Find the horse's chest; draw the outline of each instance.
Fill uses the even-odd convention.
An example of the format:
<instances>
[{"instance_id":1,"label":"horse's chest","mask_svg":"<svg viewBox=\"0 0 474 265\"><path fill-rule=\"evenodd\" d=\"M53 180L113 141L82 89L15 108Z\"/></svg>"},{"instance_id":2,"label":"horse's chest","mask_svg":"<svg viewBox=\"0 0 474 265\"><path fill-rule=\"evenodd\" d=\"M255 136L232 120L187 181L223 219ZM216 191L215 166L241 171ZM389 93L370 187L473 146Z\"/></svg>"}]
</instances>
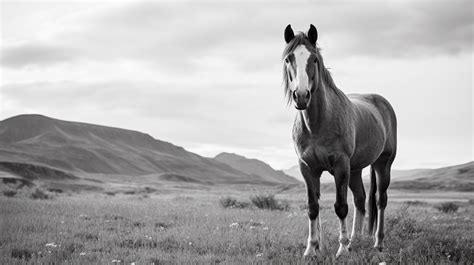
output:
<instances>
[{"instance_id":1,"label":"horse's chest","mask_svg":"<svg viewBox=\"0 0 474 265\"><path fill-rule=\"evenodd\" d=\"M343 153L347 153L349 148L351 147L341 144L347 141L342 141L338 140L338 137L332 137L316 136L308 134L309 133L300 132L295 134L294 135L294 141L295 147L298 157L312 168L320 168L326 170L330 170L334 165L334 161L337 156Z\"/></svg>"}]
</instances>

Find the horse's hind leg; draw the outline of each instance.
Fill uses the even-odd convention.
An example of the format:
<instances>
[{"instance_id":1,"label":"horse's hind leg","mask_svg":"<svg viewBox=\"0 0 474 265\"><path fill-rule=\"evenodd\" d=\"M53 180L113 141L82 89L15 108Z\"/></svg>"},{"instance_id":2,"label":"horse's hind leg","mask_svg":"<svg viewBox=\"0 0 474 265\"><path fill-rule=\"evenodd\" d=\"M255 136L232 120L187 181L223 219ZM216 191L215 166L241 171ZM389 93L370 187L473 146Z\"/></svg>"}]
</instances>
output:
<instances>
[{"instance_id":1,"label":"horse's hind leg","mask_svg":"<svg viewBox=\"0 0 474 265\"><path fill-rule=\"evenodd\" d=\"M339 219L340 228L339 231L339 246L338 250L336 254L336 259L342 255L348 251L347 245L349 244L349 239L347 233L346 222L346 218L348 213L347 196L347 190L350 177L350 164L348 156L342 156L337 159L336 165L334 167L334 175L336 187L336 203L334 204L335 212Z\"/></svg>"},{"instance_id":2,"label":"horse's hind leg","mask_svg":"<svg viewBox=\"0 0 474 265\"><path fill-rule=\"evenodd\" d=\"M376 200L377 210L377 223L375 235L375 240L374 249L382 250L384 246L383 244L384 234L384 212L387 205L387 190L390 183L391 173L391 166L394 158L385 159L381 158L372 165L375 171L376 175L377 201Z\"/></svg>"},{"instance_id":3,"label":"horse's hind leg","mask_svg":"<svg viewBox=\"0 0 474 265\"><path fill-rule=\"evenodd\" d=\"M366 195L362 180L362 170L353 170L350 175L349 186L351 190L353 195L354 211L353 224L351 236L350 241L348 248L350 251L354 243L361 234L363 229L363 223L365 212L365 203Z\"/></svg>"}]
</instances>

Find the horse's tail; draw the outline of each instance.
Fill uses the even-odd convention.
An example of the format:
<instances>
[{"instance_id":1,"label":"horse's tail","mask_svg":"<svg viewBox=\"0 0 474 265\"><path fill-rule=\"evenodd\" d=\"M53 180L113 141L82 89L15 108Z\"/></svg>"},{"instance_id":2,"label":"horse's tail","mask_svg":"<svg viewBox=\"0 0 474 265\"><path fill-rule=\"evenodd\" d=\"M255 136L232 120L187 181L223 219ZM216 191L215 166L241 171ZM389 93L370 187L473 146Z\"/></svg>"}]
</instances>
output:
<instances>
[{"instance_id":1,"label":"horse's tail","mask_svg":"<svg viewBox=\"0 0 474 265\"><path fill-rule=\"evenodd\" d=\"M373 167L374 166L371 166L370 173L370 186L368 202L368 231L371 236L374 232L377 221L377 212L376 197L376 193L377 187L375 171Z\"/></svg>"}]
</instances>

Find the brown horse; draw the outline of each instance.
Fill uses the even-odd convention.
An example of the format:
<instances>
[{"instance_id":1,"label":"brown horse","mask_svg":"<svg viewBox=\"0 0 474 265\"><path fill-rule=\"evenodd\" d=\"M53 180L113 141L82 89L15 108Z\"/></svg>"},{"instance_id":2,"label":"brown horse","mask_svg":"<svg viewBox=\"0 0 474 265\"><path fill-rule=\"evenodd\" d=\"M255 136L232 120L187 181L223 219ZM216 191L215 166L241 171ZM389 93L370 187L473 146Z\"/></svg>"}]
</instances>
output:
<instances>
[{"instance_id":1,"label":"brown horse","mask_svg":"<svg viewBox=\"0 0 474 265\"><path fill-rule=\"evenodd\" d=\"M323 171L328 171L334 176L336 189L336 200L334 207L340 223L339 247L336 257L350 250L355 238L360 235L363 228L366 196L361 176L362 169L371 165L371 179L369 195L369 233L373 234L375 228L375 248L381 250L383 246L384 230L384 210L387 204L387 191L390 181L390 170L396 154L397 141L396 132L397 123L394 110L386 99L377 94L356 94L346 95L336 87L329 72L324 65L320 50L316 44L318 34L316 29L312 24L307 34L300 33L295 36L289 24L285 30L284 35L287 45L283 53L284 67L283 75L285 92L289 104L293 103L298 111L293 128L293 138L301 172L306 182L308 201L309 233L307 245L304 255L315 255L321 243L321 227L319 218L320 177ZM350 240L347 234L346 217L348 213L347 190L348 185L353 193L355 212Z\"/></svg>"}]
</instances>

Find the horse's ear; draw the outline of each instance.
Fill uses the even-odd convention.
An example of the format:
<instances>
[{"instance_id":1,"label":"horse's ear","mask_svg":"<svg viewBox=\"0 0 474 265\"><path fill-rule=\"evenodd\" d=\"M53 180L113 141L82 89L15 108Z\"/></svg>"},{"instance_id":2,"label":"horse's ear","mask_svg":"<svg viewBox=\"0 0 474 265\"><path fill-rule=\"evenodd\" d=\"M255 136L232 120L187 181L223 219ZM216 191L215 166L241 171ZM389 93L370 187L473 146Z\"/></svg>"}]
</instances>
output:
<instances>
[{"instance_id":1,"label":"horse's ear","mask_svg":"<svg viewBox=\"0 0 474 265\"><path fill-rule=\"evenodd\" d=\"M308 38L310 42L314 45L316 45L317 37L318 39L318 34L317 30L315 26L311 24L310 27L310 28L307 35L308 35Z\"/></svg>"},{"instance_id":2,"label":"horse's ear","mask_svg":"<svg viewBox=\"0 0 474 265\"><path fill-rule=\"evenodd\" d=\"M284 35L286 43L289 43L294 37L294 33L292 29L290 24L289 23L285 29L284 34Z\"/></svg>"}]
</instances>

